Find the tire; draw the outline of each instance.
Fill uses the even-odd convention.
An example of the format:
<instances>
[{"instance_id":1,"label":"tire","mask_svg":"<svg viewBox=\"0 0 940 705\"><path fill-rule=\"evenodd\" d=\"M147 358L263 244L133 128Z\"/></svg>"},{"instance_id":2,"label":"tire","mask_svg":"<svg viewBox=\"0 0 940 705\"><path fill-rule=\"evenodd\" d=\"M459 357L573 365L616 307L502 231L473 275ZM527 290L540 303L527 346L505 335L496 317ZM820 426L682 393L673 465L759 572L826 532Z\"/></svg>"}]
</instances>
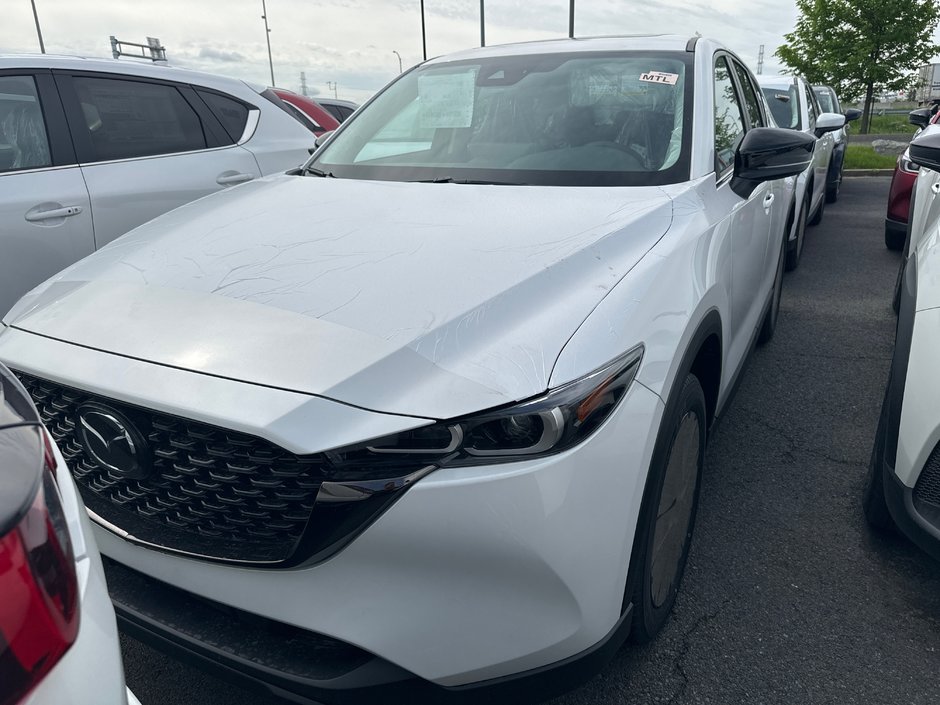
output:
<instances>
[{"instance_id":1,"label":"tire","mask_svg":"<svg viewBox=\"0 0 940 705\"><path fill-rule=\"evenodd\" d=\"M885 229L885 245L889 250L896 251L900 251L904 248L906 237L906 232L900 231L896 229L892 229L886 226Z\"/></svg>"},{"instance_id":2,"label":"tire","mask_svg":"<svg viewBox=\"0 0 940 705\"><path fill-rule=\"evenodd\" d=\"M819 206L816 211L808 221L808 225L812 226L816 226L822 221L824 214L826 202L827 199L825 197L820 200ZM810 194L810 202L812 197Z\"/></svg>"},{"instance_id":3,"label":"tire","mask_svg":"<svg viewBox=\"0 0 940 705\"><path fill-rule=\"evenodd\" d=\"M882 472L882 461L884 454L884 447L887 418L887 397L883 404L874 442L869 467L866 484L863 495L863 508L866 519L869 525L876 530L883 532L895 533L897 529L888 508L884 493L884 480Z\"/></svg>"},{"instance_id":4,"label":"tire","mask_svg":"<svg viewBox=\"0 0 940 705\"><path fill-rule=\"evenodd\" d=\"M782 291L784 272L784 267L787 256L786 246L787 242L786 232L785 231L781 244L776 273L773 286L771 303L762 323L757 340L758 345L766 344L773 338L779 315L779 310Z\"/></svg>"},{"instance_id":5,"label":"tire","mask_svg":"<svg viewBox=\"0 0 940 705\"><path fill-rule=\"evenodd\" d=\"M632 599L634 608L631 637L635 643L645 643L653 639L663 628L673 607L686 564L696 517L706 442L706 413L704 393L697 378L690 373L684 380L675 406L659 431L669 439L662 452L655 454L637 529L635 579L627 582L635 585Z\"/></svg>"},{"instance_id":6,"label":"tire","mask_svg":"<svg viewBox=\"0 0 940 705\"><path fill-rule=\"evenodd\" d=\"M797 226L796 241L792 249L788 248L786 254L786 271L793 271L799 266L805 239L805 232L807 224L808 201L805 198L800 207L800 211L797 217Z\"/></svg>"}]
</instances>

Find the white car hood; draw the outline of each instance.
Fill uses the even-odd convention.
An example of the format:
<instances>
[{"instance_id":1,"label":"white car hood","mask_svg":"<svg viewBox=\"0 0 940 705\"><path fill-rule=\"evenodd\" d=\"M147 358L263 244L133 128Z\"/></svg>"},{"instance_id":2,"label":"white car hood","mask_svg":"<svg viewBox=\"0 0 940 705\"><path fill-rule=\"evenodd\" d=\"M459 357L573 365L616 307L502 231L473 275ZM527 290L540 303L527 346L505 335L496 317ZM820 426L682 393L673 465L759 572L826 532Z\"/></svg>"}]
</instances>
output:
<instances>
[{"instance_id":1,"label":"white car hood","mask_svg":"<svg viewBox=\"0 0 940 705\"><path fill-rule=\"evenodd\" d=\"M376 411L447 419L531 396L546 389L555 360L571 335L612 287L639 261L668 229L672 215L670 199L658 188L570 188L401 183L277 176L205 198L151 221L56 276L20 300L4 321L21 330L120 355L216 376L317 395Z\"/></svg>"}]
</instances>

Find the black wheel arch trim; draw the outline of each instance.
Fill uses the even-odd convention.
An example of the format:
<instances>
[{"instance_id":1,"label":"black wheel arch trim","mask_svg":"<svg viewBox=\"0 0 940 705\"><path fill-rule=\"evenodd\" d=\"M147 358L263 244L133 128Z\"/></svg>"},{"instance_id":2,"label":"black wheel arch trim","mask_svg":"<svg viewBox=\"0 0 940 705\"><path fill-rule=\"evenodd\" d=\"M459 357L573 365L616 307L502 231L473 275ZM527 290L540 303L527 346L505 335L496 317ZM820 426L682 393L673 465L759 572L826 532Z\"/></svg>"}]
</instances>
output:
<instances>
[{"instance_id":1,"label":"black wheel arch trim","mask_svg":"<svg viewBox=\"0 0 940 705\"><path fill-rule=\"evenodd\" d=\"M917 269L916 264L916 255L912 255L903 265L902 271L895 345L890 370L889 382L885 402L887 406L887 418L885 436L885 462L893 468L896 464L900 421L912 341L916 306Z\"/></svg>"}]
</instances>

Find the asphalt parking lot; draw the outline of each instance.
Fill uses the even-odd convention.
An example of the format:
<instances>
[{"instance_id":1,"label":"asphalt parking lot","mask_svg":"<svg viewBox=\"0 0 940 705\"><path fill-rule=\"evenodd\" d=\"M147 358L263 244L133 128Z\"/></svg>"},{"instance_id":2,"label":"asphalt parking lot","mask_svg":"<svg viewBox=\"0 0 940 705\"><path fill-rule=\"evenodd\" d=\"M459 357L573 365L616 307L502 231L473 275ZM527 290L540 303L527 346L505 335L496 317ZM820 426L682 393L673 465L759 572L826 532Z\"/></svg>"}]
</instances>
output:
<instances>
[{"instance_id":1,"label":"asphalt parking lot","mask_svg":"<svg viewBox=\"0 0 940 705\"><path fill-rule=\"evenodd\" d=\"M861 513L860 498L894 340L894 319L890 304L899 258L882 244L888 178L847 178L839 203L828 206L822 225L808 229L802 265L786 278L776 339L753 354L733 405L710 442L704 488L690 560L673 619L653 645L625 648L599 676L551 705L584 705L606 703L936 703L940 650L940 565L901 539L870 535ZM173 661L131 639L121 637L128 683L144 704L272 705L281 701L241 689Z\"/></svg>"}]
</instances>

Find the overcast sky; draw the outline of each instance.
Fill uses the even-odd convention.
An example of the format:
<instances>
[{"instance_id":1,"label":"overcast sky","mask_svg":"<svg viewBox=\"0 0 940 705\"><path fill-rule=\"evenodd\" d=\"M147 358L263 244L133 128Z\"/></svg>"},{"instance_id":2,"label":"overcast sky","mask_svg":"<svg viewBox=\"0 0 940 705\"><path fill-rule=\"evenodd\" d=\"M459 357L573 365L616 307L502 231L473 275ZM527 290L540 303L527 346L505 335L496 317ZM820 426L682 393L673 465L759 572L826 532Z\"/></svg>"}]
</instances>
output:
<instances>
[{"instance_id":1,"label":"overcast sky","mask_svg":"<svg viewBox=\"0 0 940 705\"><path fill-rule=\"evenodd\" d=\"M109 36L144 44L146 35L159 38L166 47L171 63L270 84L260 0L36 0L47 52L93 56L110 56ZM306 73L309 94L332 94L327 82L336 82L338 97L362 101L398 74L397 49L406 68L421 60L420 0L267 0L276 85L299 91L301 70ZM759 45L765 45L764 74L778 73L779 63L772 53L795 24L797 13L793 0L592 0L576 0L575 34L580 36L663 32L691 35L697 32L724 42L756 70ZM564 0L487 0L485 4L487 45L567 36L568 1ZM479 45L479 0L425 0L428 57ZM3 21L0 25L0 53L39 52L30 0L2 0Z\"/></svg>"}]
</instances>

